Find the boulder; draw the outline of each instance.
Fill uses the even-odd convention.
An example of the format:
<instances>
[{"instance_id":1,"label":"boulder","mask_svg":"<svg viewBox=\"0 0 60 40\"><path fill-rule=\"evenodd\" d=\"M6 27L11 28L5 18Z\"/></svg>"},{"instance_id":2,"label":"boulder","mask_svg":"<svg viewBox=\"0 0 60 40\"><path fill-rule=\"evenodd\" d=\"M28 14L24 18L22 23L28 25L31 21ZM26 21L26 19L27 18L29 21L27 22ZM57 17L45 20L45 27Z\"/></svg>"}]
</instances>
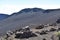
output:
<instances>
[{"instance_id":1,"label":"boulder","mask_svg":"<svg viewBox=\"0 0 60 40\"><path fill-rule=\"evenodd\" d=\"M51 28L50 31L56 31L56 29L55 28Z\"/></svg>"},{"instance_id":2,"label":"boulder","mask_svg":"<svg viewBox=\"0 0 60 40\"><path fill-rule=\"evenodd\" d=\"M24 33L14 34L16 35L15 38L28 38L37 36L37 35L31 32L22 32Z\"/></svg>"},{"instance_id":3,"label":"boulder","mask_svg":"<svg viewBox=\"0 0 60 40\"><path fill-rule=\"evenodd\" d=\"M47 32L45 31L41 31L40 34L41 35L47 34Z\"/></svg>"},{"instance_id":4,"label":"boulder","mask_svg":"<svg viewBox=\"0 0 60 40\"><path fill-rule=\"evenodd\" d=\"M44 25L40 25L36 27L36 29L40 29L44 28Z\"/></svg>"}]
</instances>

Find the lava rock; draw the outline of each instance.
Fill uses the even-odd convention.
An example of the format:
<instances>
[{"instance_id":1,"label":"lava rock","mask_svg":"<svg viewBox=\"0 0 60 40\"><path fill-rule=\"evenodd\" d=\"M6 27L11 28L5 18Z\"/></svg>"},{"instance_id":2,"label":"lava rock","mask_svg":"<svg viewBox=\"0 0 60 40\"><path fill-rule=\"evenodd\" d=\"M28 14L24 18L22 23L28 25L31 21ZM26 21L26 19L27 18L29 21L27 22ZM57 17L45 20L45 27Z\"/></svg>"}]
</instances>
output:
<instances>
[{"instance_id":1,"label":"lava rock","mask_svg":"<svg viewBox=\"0 0 60 40\"><path fill-rule=\"evenodd\" d=\"M56 29L55 28L51 28L50 31L56 31Z\"/></svg>"},{"instance_id":2,"label":"lava rock","mask_svg":"<svg viewBox=\"0 0 60 40\"><path fill-rule=\"evenodd\" d=\"M41 30L40 35L47 34L47 32L46 31L42 31Z\"/></svg>"},{"instance_id":3,"label":"lava rock","mask_svg":"<svg viewBox=\"0 0 60 40\"><path fill-rule=\"evenodd\" d=\"M40 29L44 28L44 25L39 25L41 26L36 27L36 29Z\"/></svg>"}]
</instances>

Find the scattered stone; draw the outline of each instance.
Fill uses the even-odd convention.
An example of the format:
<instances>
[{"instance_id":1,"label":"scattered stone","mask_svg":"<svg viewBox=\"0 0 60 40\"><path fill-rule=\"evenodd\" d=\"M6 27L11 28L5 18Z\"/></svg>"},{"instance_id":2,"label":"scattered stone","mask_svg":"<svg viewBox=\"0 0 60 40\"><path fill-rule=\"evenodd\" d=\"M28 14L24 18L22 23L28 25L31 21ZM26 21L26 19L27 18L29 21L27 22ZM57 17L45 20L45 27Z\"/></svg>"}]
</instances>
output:
<instances>
[{"instance_id":1,"label":"scattered stone","mask_svg":"<svg viewBox=\"0 0 60 40\"><path fill-rule=\"evenodd\" d=\"M31 32L29 26L27 26L20 31L21 32L16 32L15 36L16 34L15 38L26 38L38 36L36 34L32 33L32 30Z\"/></svg>"},{"instance_id":2,"label":"scattered stone","mask_svg":"<svg viewBox=\"0 0 60 40\"><path fill-rule=\"evenodd\" d=\"M43 38L43 40L46 40L46 38Z\"/></svg>"},{"instance_id":3,"label":"scattered stone","mask_svg":"<svg viewBox=\"0 0 60 40\"><path fill-rule=\"evenodd\" d=\"M47 32L46 31L42 31L41 30L40 35L47 34Z\"/></svg>"},{"instance_id":4,"label":"scattered stone","mask_svg":"<svg viewBox=\"0 0 60 40\"><path fill-rule=\"evenodd\" d=\"M12 31L8 31L6 34L6 38L11 37L9 36L13 35L13 32Z\"/></svg>"},{"instance_id":5,"label":"scattered stone","mask_svg":"<svg viewBox=\"0 0 60 40\"><path fill-rule=\"evenodd\" d=\"M16 35L15 38L26 38L33 37L37 36L37 35L31 32L25 32L21 33L15 34Z\"/></svg>"},{"instance_id":6,"label":"scattered stone","mask_svg":"<svg viewBox=\"0 0 60 40\"><path fill-rule=\"evenodd\" d=\"M56 29L55 28L51 28L50 31L56 31Z\"/></svg>"},{"instance_id":7,"label":"scattered stone","mask_svg":"<svg viewBox=\"0 0 60 40\"><path fill-rule=\"evenodd\" d=\"M36 29L40 29L44 28L44 25L38 25L40 26L36 27Z\"/></svg>"},{"instance_id":8,"label":"scattered stone","mask_svg":"<svg viewBox=\"0 0 60 40\"><path fill-rule=\"evenodd\" d=\"M60 28L58 28L58 31L60 31Z\"/></svg>"},{"instance_id":9,"label":"scattered stone","mask_svg":"<svg viewBox=\"0 0 60 40\"><path fill-rule=\"evenodd\" d=\"M49 24L49 26L57 26L57 24L55 23L51 23L53 24Z\"/></svg>"},{"instance_id":10,"label":"scattered stone","mask_svg":"<svg viewBox=\"0 0 60 40\"><path fill-rule=\"evenodd\" d=\"M48 25L44 25L44 27L48 27Z\"/></svg>"},{"instance_id":11,"label":"scattered stone","mask_svg":"<svg viewBox=\"0 0 60 40\"><path fill-rule=\"evenodd\" d=\"M45 37L45 34L48 34L48 35L46 35L48 37L50 37L53 40L53 38L55 38L55 36L53 36L49 32L52 31L51 33L53 34L54 32L56 32L56 30L60 30L60 28L56 29L54 27L49 30L49 26L48 25L40 25L38 27L36 27L37 28L32 30L29 28L29 26L24 27L17 30L13 32L12 31L7 32L6 37L5 39L8 40L8 39L11 40L11 39L14 39L15 40L16 39L17 40L23 39L23 40L28 39L29 40L32 37L33 39L34 37L37 38L37 36L39 37L38 39L40 40L40 36L42 36L43 39L42 40L47 40L48 38L46 39L46 38L44 38ZM48 29L44 29L44 26L45 28L48 28ZM39 29L38 31L37 29ZM52 26L52 25L49 25ZM53 31L55 31L53 32ZM50 35L50 36L49 35ZM44 37L43 36L44 36ZM52 37L51 37L52 36ZM29 38L29 39L28 38Z\"/></svg>"}]
</instances>

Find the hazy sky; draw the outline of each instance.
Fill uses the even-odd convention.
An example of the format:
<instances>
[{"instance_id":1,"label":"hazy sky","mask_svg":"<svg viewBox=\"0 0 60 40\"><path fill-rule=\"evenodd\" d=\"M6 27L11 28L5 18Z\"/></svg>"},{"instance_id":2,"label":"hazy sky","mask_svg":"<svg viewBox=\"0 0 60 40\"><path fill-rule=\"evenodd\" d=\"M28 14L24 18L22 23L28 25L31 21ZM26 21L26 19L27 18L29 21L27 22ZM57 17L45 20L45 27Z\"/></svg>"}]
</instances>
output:
<instances>
[{"instance_id":1,"label":"hazy sky","mask_svg":"<svg viewBox=\"0 0 60 40\"><path fill-rule=\"evenodd\" d=\"M37 8L49 9L60 8L60 0L0 0L0 13L8 14L12 14L11 13L20 11L21 9L28 8L39 7Z\"/></svg>"}]
</instances>

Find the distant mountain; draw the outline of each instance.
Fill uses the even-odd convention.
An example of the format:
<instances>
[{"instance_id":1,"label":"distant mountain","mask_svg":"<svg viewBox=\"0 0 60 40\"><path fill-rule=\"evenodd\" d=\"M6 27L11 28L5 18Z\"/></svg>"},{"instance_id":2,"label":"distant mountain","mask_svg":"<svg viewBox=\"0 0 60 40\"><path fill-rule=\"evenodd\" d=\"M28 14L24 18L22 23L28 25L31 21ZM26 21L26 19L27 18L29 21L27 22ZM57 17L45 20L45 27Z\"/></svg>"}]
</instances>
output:
<instances>
[{"instance_id":1,"label":"distant mountain","mask_svg":"<svg viewBox=\"0 0 60 40\"><path fill-rule=\"evenodd\" d=\"M60 9L47 9L45 10L41 8L26 8L19 11L20 12L13 13L10 15L15 15L23 13L35 12L38 12L47 13L55 11L60 11Z\"/></svg>"},{"instance_id":2,"label":"distant mountain","mask_svg":"<svg viewBox=\"0 0 60 40\"><path fill-rule=\"evenodd\" d=\"M10 17L5 19L1 21L0 22L0 33L2 36L2 33L5 33L9 30L13 30L18 29L27 25L31 25L40 24L46 24L50 23L48 24L55 23L58 18L59 20L60 14L60 9L49 9L45 10L40 8L24 8L26 9L22 9L21 11L14 13L13 14L9 16Z\"/></svg>"},{"instance_id":3,"label":"distant mountain","mask_svg":"<svg viewBox=\"0 0 60 40\"><path fill-rule=\"evenodd\" d=\"M18 12L18 13L22 12L20 13L25 12L32 12L30 11L35 12L43 11L45 9L37 8L24 8L26 9L22 9L22 10Z\"/></svg>"},{"instance_id":4,"label":"distant mountain","mask_svg":"<svg viewBox=\"0 0 60 40\"><path fill-rule=\"evenodd\" d=\"M37 12L42 11L43 13L44 9L38 8L26 8L24 9L23 9L18 12L11 14L14 15L15 15L23 13L35 12Z\"/></svg>"},{"instance_id":5,"label":"distant mountain","mask_svg":"<svg viewBox=\"0 0 60 40\"><path fill-rule=\"evenodd\" d=\"M1 20L5 19L9 17L9 15L5 14L0 14L0 20Z\"/></svg>"}]
</instances>

